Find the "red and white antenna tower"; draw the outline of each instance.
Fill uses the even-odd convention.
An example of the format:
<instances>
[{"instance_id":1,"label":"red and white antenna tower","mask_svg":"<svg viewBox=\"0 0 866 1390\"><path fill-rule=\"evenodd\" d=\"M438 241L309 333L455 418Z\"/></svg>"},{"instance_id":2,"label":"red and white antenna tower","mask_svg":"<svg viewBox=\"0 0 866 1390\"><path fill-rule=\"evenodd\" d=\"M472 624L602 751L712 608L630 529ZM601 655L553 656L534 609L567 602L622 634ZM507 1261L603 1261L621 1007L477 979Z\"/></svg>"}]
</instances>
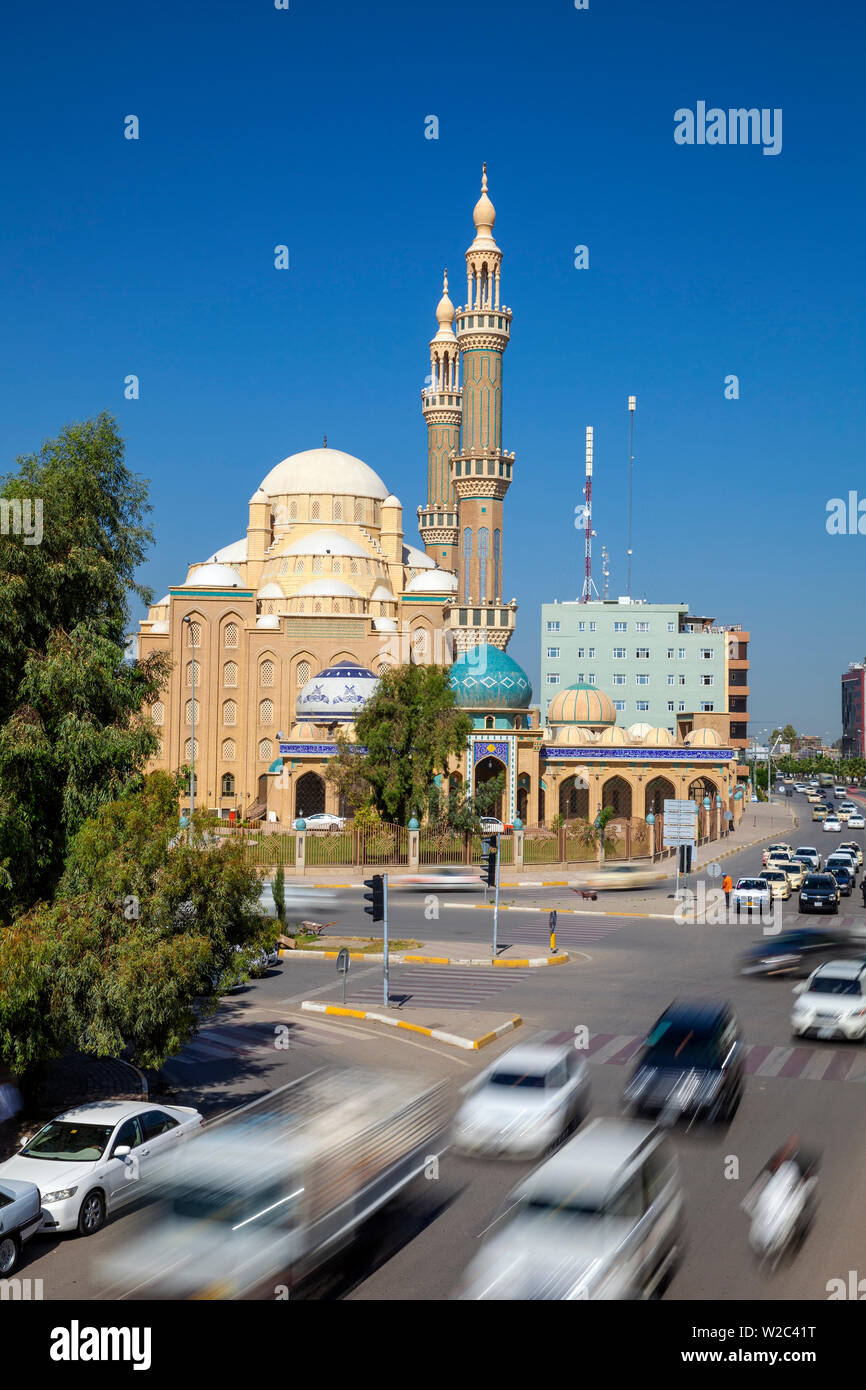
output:
<instances>
[{"instance_id":1,"label":"red and white antenna tower","mask_svg":"<svg viewBox=\"0 0 866 1390\"><path fill-rule=\"evenodd\" d=\"M584 519L585 525L585 574L581 602L588 603L594 595L597 600L599 595L591 575L591 543L594 533L592 529L592 506L593 442L593 426L586 426L586 470Z\"/></svg>"}]
</instances>

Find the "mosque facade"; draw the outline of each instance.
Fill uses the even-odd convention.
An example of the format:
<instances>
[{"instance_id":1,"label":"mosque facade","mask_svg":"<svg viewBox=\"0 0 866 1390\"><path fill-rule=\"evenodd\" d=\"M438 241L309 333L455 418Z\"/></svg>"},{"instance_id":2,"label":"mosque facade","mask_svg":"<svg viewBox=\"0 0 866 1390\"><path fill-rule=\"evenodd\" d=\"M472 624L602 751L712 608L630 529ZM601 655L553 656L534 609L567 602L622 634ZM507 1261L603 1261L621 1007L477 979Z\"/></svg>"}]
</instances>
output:
<instances>
[{"instance_id":1,"label":"mosque facade","mask_svg":"<svg viewBox=\"0 0 866 1390\"><path fill-rule=\"evenodd\" d=\"M466 303L454 308L445 274L421 405L427 431L427 500L416 509L420 547L405 538L403 505L368 463L328 446L291 455L272 467L250 498L245 534L191 566L185 578L151 607L137 634L139 658L161 651L172 659L168 686L149 711L161 742L151 767L173 770L194 762L196 803L221 815L288 824L297 816L346 812L324 772L340 731L352 737L355 718L385 668L409 661L448 665L456 698L474 723L464 756L448 775L469 790L504 772L499 812L505 822L545 826L555 815L592 817L605 804L623 816L643 817L665 798L704 794L738 814L736 754L710 725L677 735L642 725L620 730L611 699L593 687L575 686L558 694L542 727L528 676L506 650L515 629L517 602L503 598L504 505L516 462L502 441L503 359L511 335L512 311L500 301L502 253L493 236L495 219L485 171L473 216L476 234L466 253Z\"/></svg>"}]
</instances>

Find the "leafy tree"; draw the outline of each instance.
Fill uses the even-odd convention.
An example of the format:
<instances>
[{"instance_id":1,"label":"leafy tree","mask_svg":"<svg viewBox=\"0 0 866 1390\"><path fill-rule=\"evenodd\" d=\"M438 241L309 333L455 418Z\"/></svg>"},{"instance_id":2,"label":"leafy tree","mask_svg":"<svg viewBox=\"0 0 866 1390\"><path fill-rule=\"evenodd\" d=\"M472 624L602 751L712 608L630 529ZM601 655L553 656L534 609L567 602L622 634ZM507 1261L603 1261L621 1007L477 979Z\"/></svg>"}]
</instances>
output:
<instances>
[{"instance_id":1,"label":"leafy tree","mask_svg":"<svg viewBox=\"0 0 866 1390\"><path fill-rule=\"evenodd\" d=\"M788 722L781 731L782 741L790 744L792 748L798 736L796 731L792 725Z\"/></svg>"},{"instance_id":2,"label":"leafy tree","mask_svg":"<svg viewBox=\"0 0 866 1390\"><path fill-rule=\"evenodd\" d=\"M272 892L278 920L281 926L285 926L286 915L285 892L285 875L283 866L279 865L275 871Z\"/></svg>"},{"instance_id":3,"label":"leafy tree","mask_svg":"<svg viewBox=\"0 0 866 1390\"><path fill-rule=\"evenodd\" d=\"M490 814L504 788L506 776L502 773L490 779L476 788L474 795L467 794L462 786L451 786L446 794L435 782L428 788L427 817L429 823L438 833L477 833L480 829L480 816Z\"/></svg>"},{"instance_id":4,"label":"leafy tree","mask_svg":"<svg viewBox=\"0 0 866 1390\"><path fill-rule=\"evenodd\" d=\"M429 665L404 665L384 671L375 690L356 720L355 731L359 745L366 747L366 753L344 754L359 761L359 773L370 787L377 809L385 819L404 825L416 807L425 807L434 774L447 772L450 757L463 753L472 725L467 715L457 708L447 668Z\"/></svg>"},{"instance_id":5,"label":"leafy tree","mask_svg":"<svg viewBox=\"0 0 866 1390\"><path fill-rule=\"evenodd\" d=\"M152 533L142 523L148 509L146 484L123 465L123 442L107 414L66 428L36 455L18 459L17 470L3 479L0 494L9 507L40 504L43 535L5 535L0 546L0 921L51 895L59 879L68 842L102 802L122 795L137 785L144 765L157 746L156 734L141 712L164 685L169 665L162 655L134 666L123 659L130 591L147 603L151 595L134 580Z\"/></svg>"},{"instance_id":6,"label":"leafy tree","mask_svg":"<svg viewBox=\"0 0 866 1390\"><path fill-rule=\"evenodd\" d=\"M345 803L355 814L356 821L359 809L370 804L373 798L372 786L365 774L365 758L358 750L357 744L340 731L335 738L337 753L328 761L325 771L326 778L334 785L341 803Z\"/></svg>"}]
</instances>

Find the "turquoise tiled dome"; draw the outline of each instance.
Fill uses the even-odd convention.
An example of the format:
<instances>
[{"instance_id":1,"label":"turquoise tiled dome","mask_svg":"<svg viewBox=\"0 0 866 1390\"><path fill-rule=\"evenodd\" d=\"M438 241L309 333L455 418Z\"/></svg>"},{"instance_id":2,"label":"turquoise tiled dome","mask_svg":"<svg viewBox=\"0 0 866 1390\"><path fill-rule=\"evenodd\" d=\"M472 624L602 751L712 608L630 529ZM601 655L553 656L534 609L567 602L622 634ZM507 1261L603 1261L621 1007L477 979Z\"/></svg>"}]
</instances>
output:
<instances>
[{"instance_id":1,"label":"turquoise tiled dome","mask_svg":"<svg viewBox=\"0 0 866 1390\"><path fill-rule=\"evenodd\" d=\"M451 667L450 682L455 691L457 704L463 708L488 708L511 710L523 710L528 708L532 694L531 684L524 670L506 652L484 643L463 653Z\"/></svg>"}]
</instances>

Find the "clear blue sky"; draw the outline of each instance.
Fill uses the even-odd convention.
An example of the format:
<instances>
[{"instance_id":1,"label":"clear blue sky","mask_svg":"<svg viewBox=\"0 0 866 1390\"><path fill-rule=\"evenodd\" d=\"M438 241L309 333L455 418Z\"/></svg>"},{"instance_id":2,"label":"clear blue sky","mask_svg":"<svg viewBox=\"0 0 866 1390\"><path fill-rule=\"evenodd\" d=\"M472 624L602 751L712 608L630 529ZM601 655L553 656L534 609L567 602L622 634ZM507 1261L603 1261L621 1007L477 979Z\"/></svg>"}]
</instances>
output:
<instances>
[{"instance_id":1,"label":"clear blue sky","mask_svg":"<svg viewBox=\"0 0 866 1390\"><path fill-rule=\"evenodd\" d=\"M459 300L482 159L487 159L514 333L505 360L504 446L516 451L515 479L505 507L505 596L521 602L513 651L538 686L539 602L580 592L583 544L571 521L582 491L584 426L596 426L595 525L611 556L611 593L625 591L626 395L637 393L633 593L748 625L752 633L753 717L837 736L840 671L866 651L862 586L866 536L828 536L826 500L866 486L864 466L863 214L866 50L862 9L852 3L591 0L586 12L566 0L409 4L386 0L293 0L287 12L267 0L151 0L144 6L45 3L6 13L0 67L3 211L0 234L4 331L0 340L2 467L72 421L108 408L119 416L132 468L151 478L157 545L141 577L159 593L183 578L187 564L244 533L248 498L275 461L322 440L366 459L402 499L407 519L425 496L425 431L418 404L444 263ZM674 111L707 106L783 108L783 150L773 158L755 147L675 145ZM276 243L289 245L291 270L272 268ZM141 400L123 400L126 374L140 376ZM573 269L574 245L589 245L590 269ZM140 117L140 141L123 139L123 118ZM724 400L724 377L739 376L740 400ZM424 118L439 117L439 140L424 139Z\"/></svg>"}]
</instances>

